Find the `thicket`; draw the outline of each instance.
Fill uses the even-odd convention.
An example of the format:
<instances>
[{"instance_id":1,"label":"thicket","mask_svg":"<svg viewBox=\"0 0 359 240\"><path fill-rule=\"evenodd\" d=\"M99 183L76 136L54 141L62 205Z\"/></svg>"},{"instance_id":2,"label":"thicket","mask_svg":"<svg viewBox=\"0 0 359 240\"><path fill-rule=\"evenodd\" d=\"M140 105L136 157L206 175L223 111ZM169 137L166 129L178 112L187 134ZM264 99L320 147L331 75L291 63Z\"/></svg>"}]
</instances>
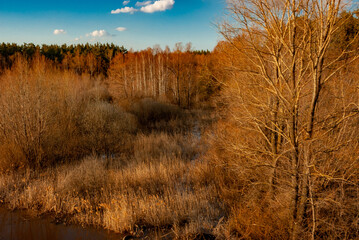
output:
<instances>
[{"instance_id":1,"label":"thicket","mask_svg":"<svg viewBox=\"0 0 359 240\"><path fill-rule=\"evenodd\" d=\"M6 70L0 77L1 88L0 93L0 124L1 162L0 167L2 171L28 167L39 169L58 163L79 159L90 154L95 154L99 156L118 152L119 148L126 142L126 135L136 131L136 122L135 117L125 111L118 106L111 104L109 94L103 83L92 79L88 76L79 76L69 71L59 70L42 56L37 56L31 62L20 56L10 70Z\"/></svg>"},{"instance_id":2,"label":"thicket","mask_svg":"<svg viewBox=\"0 0 359 240\"><path fill-rule=\"evenodd\" d=\"M294 1L236 0L228 2L228 19L219 26L225 40L218 45L215 51L221 65L217 70L222 82L222 90L217 102L222 118L210 136L211 148L207 155L218 185L219 195L226 204L229 214L228 222L230 230L236 237L247 239L355 239L359 237L358 198L359 175L358 102L358 22L357 14L344 11L345 7L341 1Z\"/></svg>"}]
</instances>

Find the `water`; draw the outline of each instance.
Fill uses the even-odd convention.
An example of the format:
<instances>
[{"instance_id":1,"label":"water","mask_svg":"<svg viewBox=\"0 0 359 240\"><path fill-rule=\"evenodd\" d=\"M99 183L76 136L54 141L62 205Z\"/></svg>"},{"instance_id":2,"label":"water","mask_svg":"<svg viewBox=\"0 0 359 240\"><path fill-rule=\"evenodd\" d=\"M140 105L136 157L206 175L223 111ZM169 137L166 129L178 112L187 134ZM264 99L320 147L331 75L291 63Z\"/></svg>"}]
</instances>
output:
<instances>
[{"instance_id":1,"label":"water","mask_svg":"<svg viewBox=\"0 0 359 240\"><path fill-rule=\"evenodd\" d=\"M24 212L18 211L10 211L0 208L0 240L48 240L46 239L55 240L101 240L110 239L108 240L121 239L125 236L117 234L111 233L104 230L99 230L88 228L83 228L79 226L66 226L62 224L55 224L48 218L35 218L27 216Z\"/></svg>"}]
</instances>

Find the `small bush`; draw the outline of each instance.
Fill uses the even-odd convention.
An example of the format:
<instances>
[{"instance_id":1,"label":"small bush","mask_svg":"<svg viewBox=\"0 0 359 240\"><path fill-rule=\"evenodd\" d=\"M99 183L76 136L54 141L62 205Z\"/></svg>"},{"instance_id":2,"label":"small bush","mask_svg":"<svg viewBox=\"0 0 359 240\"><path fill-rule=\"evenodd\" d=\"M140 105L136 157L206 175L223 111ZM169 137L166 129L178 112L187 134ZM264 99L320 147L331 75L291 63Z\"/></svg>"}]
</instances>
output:
<instances>
[{"instance_id":1,"label":"small bush","mask_svg":"<svg viewBox=\"0 0 359 240\"><path fill-rule=\"evenodd\" d=\"M108 156L116 153L120 151L122 146L127 139L129 133L133 133L136 129L136 122L134 117L130 114L125 112L119 107L109 103L101 101L96 101L98 102L89 103L84 111L81 124L83 133L84 140L86 143L86 148L91 151L97 154L104 154Z\"/></svg>"},{"instance_id":2,"label":"small bush","mask_svg":"<svg viewBox=\"0 0 359 240\"><path fill-rule=\"evenodd\" d=\"M9 171L13 169L18 169L24 166L25 161L26 163L26 158L22 150L15 144L5 143L1 145L0 146L0 172L4 172Z\"/></svg>"},{"instance_id":3,"label":"small bush","mask_svg":"<svg viewBox=\"0 0 359 240\"><path fill-rule=\"evenodd\" d=\"M96 81L94 84L94 86L89 89L87 93L88 99L93 101L97 101L112 102L112 97L109 92L106 86Z\"/></svg>"},{"instance_id":4,"label":"small bush","mask_svg":"<svg viewBox=\"0 0 359 240\"><path fill-rule=\"evenodd\" d=\"M164 121L168 121L182 117L182 114L180 108L174 105L157 102L151 99L147 98L141 100L137 103L133 104L130 110L133 114L137 116L138 120L141 125L146 126L152 125L157 122Z\"/></svg>"}]
</instances>

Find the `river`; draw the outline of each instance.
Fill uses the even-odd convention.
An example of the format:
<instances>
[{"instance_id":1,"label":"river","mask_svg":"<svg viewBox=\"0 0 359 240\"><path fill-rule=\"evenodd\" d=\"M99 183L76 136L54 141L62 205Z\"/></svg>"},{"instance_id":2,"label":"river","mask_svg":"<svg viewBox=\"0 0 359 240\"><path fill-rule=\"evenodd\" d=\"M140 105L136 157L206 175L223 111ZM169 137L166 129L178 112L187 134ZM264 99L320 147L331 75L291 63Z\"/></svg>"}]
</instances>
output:
<instances>
[{"instance_id":1,"label":"river","mask_svg":"<svg viewBox=\"0 0 359 240\"><path fill-rule=\"evenodd\" d=\"M56 224L49 218L44 217L40 218L30 217L22 211L10 211L0 207L0 240L75 240L103 240L107 239L112 240L117 239L121 239L125 236L122 235L111 233L104 230L99 230L91 228L82 228L81 226L77 226L60 224Z\"/></svg>"}]
</instances>

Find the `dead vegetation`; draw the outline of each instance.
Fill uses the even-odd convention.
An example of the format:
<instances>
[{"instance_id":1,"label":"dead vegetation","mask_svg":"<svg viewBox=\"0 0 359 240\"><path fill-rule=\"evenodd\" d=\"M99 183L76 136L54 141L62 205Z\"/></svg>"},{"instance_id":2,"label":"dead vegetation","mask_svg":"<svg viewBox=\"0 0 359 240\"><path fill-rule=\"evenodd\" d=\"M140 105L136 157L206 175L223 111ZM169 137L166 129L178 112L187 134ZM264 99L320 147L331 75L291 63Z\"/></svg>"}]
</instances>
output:
<instances>
[{"instance_id":1,"label":"dead vegetation","mask_svg":"<svg viewBox=\"0 0 359 240\"><path fill-rule=\"evenodd\" d=\"M10 71L5 72L1 77L0 140L1 153L0 200L8 209L30 209L38 214L51 214L59 221L77 224L90 225L142 237L143 231L159 230L179 239L200 237L203 233L215 235L219 219L224 216L221 205L217 200L215 188L209 178L210 174L204 163L198 159L204 152L203 144L199 135L205 125L210 124L203 112L183 110L173 105L157 102L150 99L144 99L122 106L112 103L105 86L95 80L77 76L70 73L57 72L56 68L50 65L41 58L24 67L20 62Z\"/></svg>"},{"instance_id":2,"label":"dead vegetation","mask_svg":"<svg viewBox=\"0 0 359 240\"><path fill-rule=\"evenodd\" d=\"M159 231L175 239L356 239L359 235L359 158L358 35L359 24L358 13L348 13L340 1L244 0L229 0L228 8L230 20L219 26L225 41L219 43L215 50L203 59L204 64L195 75L193 64L181 66L181 57L192 56L177 50L178 60L168 65L148 63L152 68L145 68L146 61L151 59L151 50L141 68L125 63L125 54L119 55L111 65L109 77L106 81L84 73L58 68L39 55L29 60L19 55L10 69L3 69L0 80L0 201L9 209L30 209L39 214L50 214L60 221L99 227L144 238L151 231ZM165 82L166 71L171 71L173 78L169 88ZM138 56L134 53L131 61L137 64ZM153 95L160 102L144 97ZM157 77L150 69L160 70ZM208 102L199 102L210 97L216 96ZM191 83L191 76L198 80ZM193 106L203 106L196 110Z\"/></svg>"},{"instance_id":3,"label":"dead vegetation","mask_svg":"<svg viewBox=\"0 0 359 240\"><path fill-rule=\"evenodd\" d=\"M179 238L195 238L203 233L217 234L212 230L217 226L219 218L223 217L222 206L217 202L214 186L208 184L208 180L197 175L193 175L192 171L202 171L201 164L191 161L192 149L182 148L180 136L167 136L163 133L153 133L147 136L138 135L134 141L135 148L148 144L152 145L129 159L114 158L110 160L105 158L90 156L74 163L62 165L41 171L31 171L3 174L0 179L0 195L2 202L12 209L29 209L41 214L50 213L66 222L100 227L117 232L140 236L142 230L151 229L156 229L174 234ZM172 143L174 139L178 139L178 143ZM161 144L167 140L167 145ZM162 149L161 153L158 149Z\"/></svg>"},{"instance_id":4,"label":"dead vegetation","mask_svg":"<svg viewBox=\"0 0 359 240\"><path fill-rule=\"evenodd\" d=\"M228 19L220 25L220 31L226 40L218 46L221 67L219 71L223 87L218 102L222 118L210 139L212 148L207 155L217 179L219 194L230 211L229 223L230 229L238 238L251 239L358 239L358 171L359 167L358 150L358 118L358 85L356 67L359 58L358 33L349 36L349 31L340 31L358 23L358 18L345 11L347 6L343 1L241 0L229 0L228 5ZM348 36L349 41L341 41L340 46L336 41L340 33Z\"/></svg>"}]
</instances>

